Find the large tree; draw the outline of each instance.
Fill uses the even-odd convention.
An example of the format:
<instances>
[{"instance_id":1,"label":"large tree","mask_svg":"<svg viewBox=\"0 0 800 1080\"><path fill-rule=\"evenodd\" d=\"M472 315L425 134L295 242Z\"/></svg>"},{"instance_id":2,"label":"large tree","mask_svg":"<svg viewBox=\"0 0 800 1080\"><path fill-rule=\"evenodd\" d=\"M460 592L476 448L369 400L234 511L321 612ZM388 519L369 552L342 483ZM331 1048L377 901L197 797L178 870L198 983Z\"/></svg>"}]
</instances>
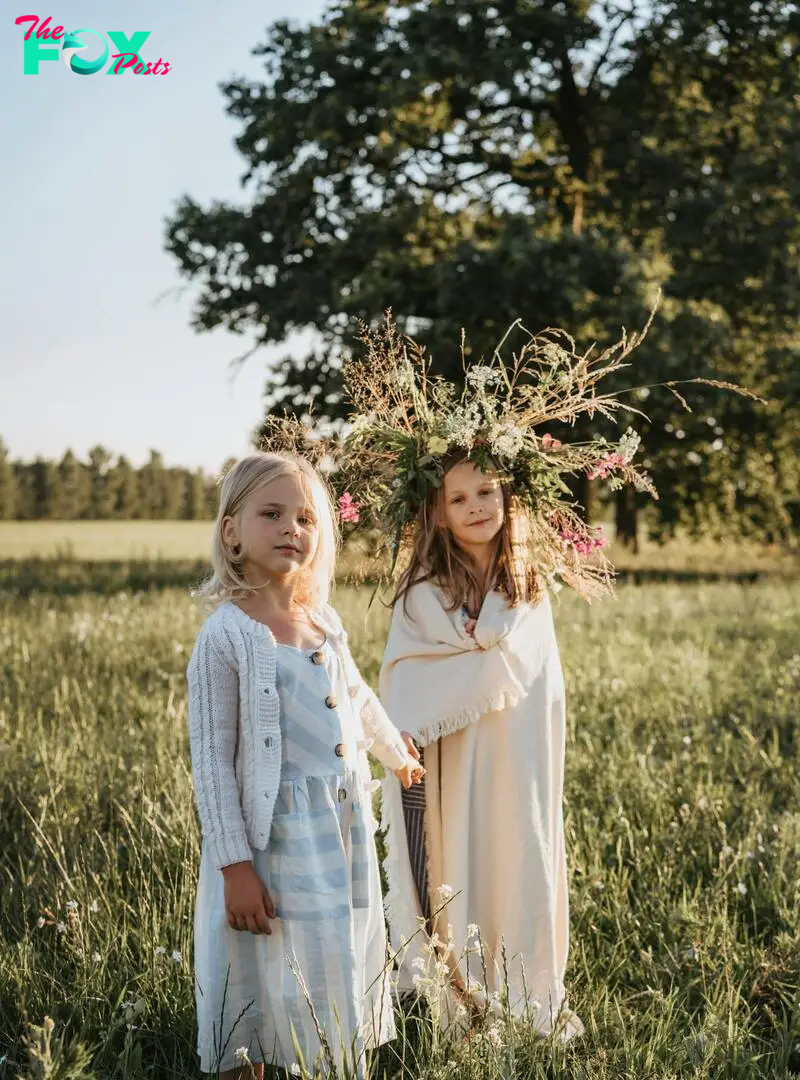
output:
<instances>
[{"instance_id":1,"label":"large tree","mask_svg":"<svg viewBox=\"0 0 800 1080\"><path fill-rule=\"evenodd\" d=\"M241 125L236 145L246 160L247 203L203 206L184 196L167 228L167 244L185 274L201 285L193 322L202 331L221 325L252 337L255 347L284 341L294 329L316 329L319 342L311 356L285 359L271 379L269 406L341 416L338 370L359 319L373 320L389 305L400 323L426 341L438 370L459 377L459 328L465 327L474 352L489 350L515 317L531 326L566 325L582 340L607 339L623 324L640 325L659 285L667 295L655 332L640 352L633 381L716 375L741 377L786 399L788 358L797 341L797 203L798 125L793 102L798 92L796 4L711 0L662 3L513 0L341 0L310 28L277 23L255 52L265 59L264 81L234 80L224 87L228 113ZM666 491L664 522L697 519L697 501L673 479L674 463L690 452L709 460L709 425L695 424L679 446L675 399L654 394L647 401L652 467ZM725 405L726 446L760 473L778 468L747 442L757 426L765 442L787 440L786 416ZM717 456L705 471L711 478L725 459ZM773 476L775 492L786 488L784 475ZM724 493L719 484L709 492L718 503Z\"/></svg>"}]
</instances>

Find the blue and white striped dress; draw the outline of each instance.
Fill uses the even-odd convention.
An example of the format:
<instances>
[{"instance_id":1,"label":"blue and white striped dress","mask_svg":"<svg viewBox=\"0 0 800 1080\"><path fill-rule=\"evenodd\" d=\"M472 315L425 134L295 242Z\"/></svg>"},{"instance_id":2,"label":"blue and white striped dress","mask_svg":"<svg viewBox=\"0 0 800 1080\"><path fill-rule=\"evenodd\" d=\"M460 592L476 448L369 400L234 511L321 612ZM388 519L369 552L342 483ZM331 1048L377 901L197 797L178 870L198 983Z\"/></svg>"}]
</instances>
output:
<instances>
[{"instance_id":1,"label":"blue and white striped dress","mask_svg":"<svg viewBox=\"0 0 800 1080\"><path fill-rule=\"evenodd\" d=\"M277 645L278 682L281 710L282 766L269 846L254 853L254 866L272 896L278 916L271 924L271 937L232 930L228 925L224 905L224 879L203 850L195 922L195 964L198 992L199 1051L203 1071L227 1070L242 1060L236 1051L245 1048L249 1059L289 1068L299 1064L295 1040L309 1069L323 1051L314 1017L327 1038L337 1067L354 1052L363 1060L363 1049L386 1042L394 1033L387 969L385 928L370 795L358 764L364 745L348 710L336 708L335 687L343 685L336 651L327 642L315 651Z\"/></svg>"}]
</instances>

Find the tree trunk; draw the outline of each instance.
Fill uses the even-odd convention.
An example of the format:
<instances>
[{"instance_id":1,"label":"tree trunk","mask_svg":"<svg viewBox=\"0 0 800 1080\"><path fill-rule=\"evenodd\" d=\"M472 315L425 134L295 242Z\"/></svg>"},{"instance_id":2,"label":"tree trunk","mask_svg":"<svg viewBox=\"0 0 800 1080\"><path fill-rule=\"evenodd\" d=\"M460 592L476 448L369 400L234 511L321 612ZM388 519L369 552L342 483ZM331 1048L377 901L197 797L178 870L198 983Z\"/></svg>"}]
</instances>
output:
<instances>
[{"instance_id":1,"label":"tree trunk","mask_svg":"<svg viewBox=\"0 0 800 1080\"><path fill-rule=\"evenodd\" d=\"M615 505L616 540L622 546L629 549L635 554L639 553L638 532L638 507L635 488L628 486L616 492Z\"/></svg>"},{"instance_id":2,"label":"tree trunk","mask_svg":"<svg viewBox=\"0 0 800 1080\"><path fill-rule=\"evenodd\" d=\"M571 478L567 481L573 496L578 505L574 508L588 525L592 523L596 515L596 481L583 474Z\"/></svg>"}]
</instances>

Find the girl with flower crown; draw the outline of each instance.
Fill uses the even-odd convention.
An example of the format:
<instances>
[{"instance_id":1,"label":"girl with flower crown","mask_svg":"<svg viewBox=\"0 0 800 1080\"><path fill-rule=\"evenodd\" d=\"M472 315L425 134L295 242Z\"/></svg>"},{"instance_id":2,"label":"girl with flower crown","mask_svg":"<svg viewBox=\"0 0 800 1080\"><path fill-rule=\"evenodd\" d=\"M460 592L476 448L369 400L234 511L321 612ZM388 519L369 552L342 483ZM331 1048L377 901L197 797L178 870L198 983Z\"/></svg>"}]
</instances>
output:
<instances>
[{"instance_id":1,"label":"girl with flower crown","mask_svg":"<svg viewBox=\"0 0 800 1080\"><path fill-rule=\"evenodd\" d=\"M432 488L417 513L411 559L394 597L391 627L380 676L380 695L388 713L424 750L426 778L421 787L404 792L388 780L384 787L384 824L388 825L388 908L393 947L412 942L402 955L401 977L424 976L429 958L449 966L449 987L439 1007L445 1024L466 1009L508 1011L545 1034L556 1029L565 1040L583 1030L579 1020L565 1009L565 975L568 947L568 892L562 809L566 721L564 685L548 595L532 564L526 539L527 515L493 464L484 470L458 448L442 458L443 484ZM418 931L422 920L442 944L437 950L427 949Z\"/></svg>"}]
</instances>

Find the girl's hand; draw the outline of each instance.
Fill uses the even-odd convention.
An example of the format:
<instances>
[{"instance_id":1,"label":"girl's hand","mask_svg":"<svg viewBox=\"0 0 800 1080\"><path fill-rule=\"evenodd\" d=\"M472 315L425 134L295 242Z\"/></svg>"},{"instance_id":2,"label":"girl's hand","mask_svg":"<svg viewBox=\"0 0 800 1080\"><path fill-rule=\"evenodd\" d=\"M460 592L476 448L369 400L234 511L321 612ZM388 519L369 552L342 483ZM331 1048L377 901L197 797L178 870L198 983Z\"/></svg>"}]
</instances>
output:
<instances>
[{"instance_id":1,"label":"girl's hand","mask_svg":"<svg viewBox=\"0 0 800 1080\"><path fill-rule=\"evenodd\" d=\"M420 783L425 774L425 770L420 765L409 762L408 764L394 771L395 776L400 780L406 790L415 784Z\"/></svg>"},{"instance_id":2,"label":"girl's hand","mask_svg":"<svg viewBox=\"0 0 800 1080\"><path fill-rule=\"evenodd\" d=\"M224 900L228 922L232 929L251 933L271 935L269 920L277 917L273 902L261 879L256 872L251 862L240 862L224 867L222 871L224 879Z\"/></svg>"},{"instance_id":3,"label":"girl's hand","mask_svg":"<svg viewBox=\"0 0 800 1080\"><path fill-rule=\"evenodd\" d=\"M404 730L401 735L409 753L414 760L419 761L421 755L413 740L412 736Z\"/></svg>"}]
</instances>

